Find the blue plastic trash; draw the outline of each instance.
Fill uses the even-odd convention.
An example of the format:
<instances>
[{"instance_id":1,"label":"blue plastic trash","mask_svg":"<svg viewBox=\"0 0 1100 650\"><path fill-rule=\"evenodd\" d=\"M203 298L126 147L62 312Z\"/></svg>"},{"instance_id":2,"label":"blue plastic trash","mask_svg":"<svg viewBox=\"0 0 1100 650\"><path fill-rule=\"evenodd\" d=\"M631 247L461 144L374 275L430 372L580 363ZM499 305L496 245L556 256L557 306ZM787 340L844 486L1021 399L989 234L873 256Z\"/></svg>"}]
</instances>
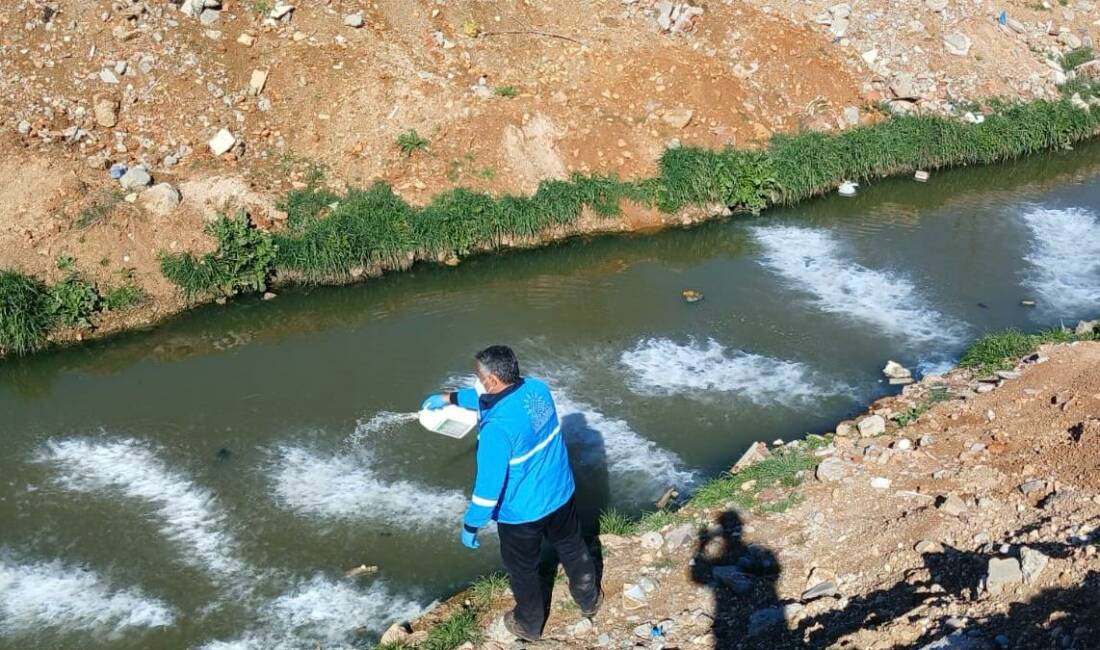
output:
<instances>
[{"instance_id":1,"label":"blue plastic trash","mask_svg":"<svg viewBox=\"0 0 1100 650\"><path fill-rule=\"evenodd\" d=\"M110 167L109 172L112 179L117 180L121 178L126 173L128 169L126 165L122 163L115 163Z\"/></svg>"},{"instance_id":2,"label":"blue plastic trash","mask_svg":"<svg viewBox=\"0 0 1100 650\"><path fill-rule=\"evenodd\" d=\"M1002 11L998 16L997 20L999 24L1003 25L1007 25L1007 11Z\"/></svg>"}]
</instances>

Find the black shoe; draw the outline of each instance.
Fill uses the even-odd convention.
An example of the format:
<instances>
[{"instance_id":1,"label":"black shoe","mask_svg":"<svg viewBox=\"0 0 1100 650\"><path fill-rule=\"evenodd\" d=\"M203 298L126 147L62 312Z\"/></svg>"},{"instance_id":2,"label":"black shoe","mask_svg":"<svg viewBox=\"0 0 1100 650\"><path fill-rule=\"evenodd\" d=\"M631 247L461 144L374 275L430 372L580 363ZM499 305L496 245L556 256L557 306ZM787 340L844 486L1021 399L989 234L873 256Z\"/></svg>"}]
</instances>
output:
<instances>
[{"instance_id":1,"label":"black shoe","mask_svg":"<svg viewBox=\"0 0 1100 650\"><path fill-rule=\"evenodd\" d=\"M514 612L510 611L504 615L503 620L504 626L511 634L524 641L533 642L539 641L541 635L537 634L531 634L521 629L520 625L515 621Z\"/></svg>"},{"instance_id":2,"label":"black shoe","mask_svg":"<svg viewBox=\"0 0 1100 650\"><path fill-rule=\"evenodd\" d=\"M603 598L603 594L602 590L598 593L596 601L590 609L582 610L582 615L586 618L592 619L597 615L602 605Z\"/></svg>"}]
</instances>

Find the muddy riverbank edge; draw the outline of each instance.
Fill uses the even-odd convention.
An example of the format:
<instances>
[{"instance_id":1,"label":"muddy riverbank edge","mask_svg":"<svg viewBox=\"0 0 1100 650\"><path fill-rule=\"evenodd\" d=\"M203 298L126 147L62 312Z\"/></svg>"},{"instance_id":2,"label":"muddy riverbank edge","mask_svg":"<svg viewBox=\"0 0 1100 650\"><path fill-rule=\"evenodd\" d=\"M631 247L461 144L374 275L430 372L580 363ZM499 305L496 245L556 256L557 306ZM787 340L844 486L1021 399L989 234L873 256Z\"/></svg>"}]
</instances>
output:
<instances>
[{"instance_id":1,"label":"muddy riverbank edge","mask_svg":"<svg viewBox=\"0 0 1100 650\"><path fill-rule=\"evenodd\" d=\"M973 344L954 371L926 376L871 404L863 415L837 424L832 431L790 442L761 440L750 447L730 471L704 484L689 498L637 518L605 513L592 549L601 557L605 605L593 620L584 619L572 603L559 569L543 642L528 645L511 638L498 621L512 604L504 575L488 575L410 623L393 624L377 647L384 650L478 648L485 650L526 647L636 648L1087 648L1100 636L1100 606L1094 598L1100 577L1100 320L1070 330L1052 330L1029 336L1012 331L986 335Z\"/></svg>"},{"instance_id":2,"label":"muddy riverbank edge","mask_svg":"<svg viewBox=\"0 0 1100 650\"><path fill-rule=\"evenodd\" d=\"M672 148L661 157L658 177L623 181L613 176L575 176L568 180L544 181L533 196L494 196L459 188L437 196L425 206L411 206L382 183L341 196L316 188L292 191L282 202L288 213L287 225L273 230L259 228L246 214L213 222L209 230L215 251L201 255L179 251L161 256L161 270L180 290L176 296L151 296L135 305L111 308L109 296L125 287L100 287L73 271L52 286L16 272L4 272L0 278L0 352L26 354L53 344L71 343L133 329L152 327L191 307L255 291L273 297L269 289L296 283L343 284L407 269L419 262L457 264L465 256L506 249L539 247L577 236L657 230L672 226L686 226L744 211L756 212L775 205L790 205L834 190L845 181L859 182L950 167L1001 162L1060 148L1094 137L1100 127L1100 107L1069 99L1013 104L993 103L971 120L907 114L838 133L808 132L775 136L764 150Z\"/></svg>"}]
</instances>

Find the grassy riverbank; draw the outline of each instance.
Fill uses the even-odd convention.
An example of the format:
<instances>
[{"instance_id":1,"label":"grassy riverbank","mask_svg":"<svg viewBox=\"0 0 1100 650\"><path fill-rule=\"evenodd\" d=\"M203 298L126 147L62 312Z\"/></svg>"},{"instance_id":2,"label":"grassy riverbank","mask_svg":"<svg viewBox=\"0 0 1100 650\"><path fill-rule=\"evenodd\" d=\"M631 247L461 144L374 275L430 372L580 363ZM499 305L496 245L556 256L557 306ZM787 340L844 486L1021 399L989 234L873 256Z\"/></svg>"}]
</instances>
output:
<instances>
[{"instance_id":1,"label":"grassy riverbank","mask_svg":"<svg viewBox=\"0 0 1100 650\"><path fill-rule=\"evenodd\" d=\"M835 133L810 132L777 136L762 150L671 148L661 156L657 177L625 181L613 176L574 176L568 180L546 180L532 196L497 196L460 188L436 196L425 206L412 206L382 182L340 196L314 187L289 193L281 204L288 214L288 228L275 234L256 229L245 214L226 216L211 224L207 232L218 242L215 251L199 257L187 252L161 254L161 271L195 303L266 290L272 284L346 282L392 270L402 270L419 260L455 262L464 255L511 246L533 245L593 230L584 218L612 224L628 203L670 215L722 205L735 211L758 212L772 205L788 205L831 190L844 180L860 182L893 175L953 166L996 163L1071 145L1094 135L1100 125L1100 110L1067 99L1012 104L992 102L981 124L935 116L895 116L872 125ZM52 287L22 275L6 271L0 283L0 354L25 354L41 348L51 333L67 327L87 327L98 310L124 308L126 303L109 307L112 290L91 287L80 304L59 308L57 301L73 300L70 278Z\"/></svg>"}]
</instances>

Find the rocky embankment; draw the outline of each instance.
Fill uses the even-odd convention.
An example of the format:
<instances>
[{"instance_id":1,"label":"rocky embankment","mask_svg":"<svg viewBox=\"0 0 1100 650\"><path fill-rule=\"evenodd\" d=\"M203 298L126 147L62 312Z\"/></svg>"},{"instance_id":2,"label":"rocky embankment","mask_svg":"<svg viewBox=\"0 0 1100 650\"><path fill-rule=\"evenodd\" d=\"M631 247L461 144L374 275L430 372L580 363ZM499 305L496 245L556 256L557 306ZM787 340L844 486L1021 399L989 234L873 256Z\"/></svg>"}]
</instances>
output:
<instances>
[{"instance_id":1,"label":"rocky embankment","mask_svg":"<svg viewBox=\"0 0 1100 650\"><path fill-rule=\"evenodd\" d=\"M900 395L879 399L861 418L837 424L834 433L797 442L756 443L724 482L704 487L680 511L641 520L652 529L629 536L601 535L605 605L592 622L581 618L559 579L542 646L584 648L1095 648L1100 637L1100 390L1100 341L1043 346L1012 369L985 376L962 368L905 386ZM397 625L387 634L392 648L412 647L433 625L471 604L467 593L434 610L408 630ZM496 622L511 603L507 593L496 593L480 619L487 627L482 641L466 645L491 650L519 647Z\"/></svg>"}]
</instances>

